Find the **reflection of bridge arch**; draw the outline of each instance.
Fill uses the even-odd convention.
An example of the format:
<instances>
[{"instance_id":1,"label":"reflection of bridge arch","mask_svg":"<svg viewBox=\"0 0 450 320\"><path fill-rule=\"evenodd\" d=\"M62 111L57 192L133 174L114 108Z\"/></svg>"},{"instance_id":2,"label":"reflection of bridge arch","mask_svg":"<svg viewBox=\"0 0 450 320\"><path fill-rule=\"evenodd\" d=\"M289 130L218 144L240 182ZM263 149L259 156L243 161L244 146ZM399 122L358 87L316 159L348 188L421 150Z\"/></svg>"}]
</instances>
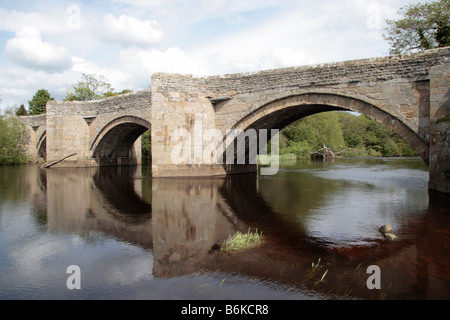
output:
<instances>
[{"instance_id":1,"label":"reflection of bridge arch","mask_svg":"<svg viewBox=\"0 0 450 320\"><path fill-rule=\"evenodd\" d=\"M419 135L391 114L366 101L343 95L337 94L311 92L302 94L289 96L275 100L264 105L244 117L237 122L234 127L241 130L254 129L281 129L293 122L301 118L321 112L342 110L343 111L354 111L368 116L384 125L395 132L411 145L414 150L419 154L426 163L428 163L429 151L428 144L421 139Z\"/></svg>"},{"instance_id":2,"label":"reflection of bridge arch","mask_svg":"<svg viewBox=\"0 0 450 320\"><path fill-rule=\"evenodd\" d=\"M46 158L46 146L47 142L46 135L46 131L44 131L41 136L40 136L36 145L36 149L38 152L38 157L39 157L45 160Z\"/></svg>"},{"instance_id":3,"label":"reflection of bridge arch","mask_svg":"<svg viewBox=\"0 0 450 320\"><path fill-rule=\"evenodd\" d=\"M90 146L90 150L93 158L97 159L99 162L103 160L112 161L128 158L131 149L136 140L145 132L151 128L150 122L141 118L133 116L123 116L110 121L109 123L99 130Z\"/></svg>"},{"instance_id":4,"label":"reflection of bridge arch","mask_svg":"<svg viewBox=\"0 0 450 320\"><path fill-rule=\"evenodd\" d=\"M131 224L141 224L151 219L151 204L147 203L135 190L135 179L137 167L124 167L119 169L112 167L100 167L93 177L96 189L100 191L105 202L103 206L116 219Z\"/></svg>"}]
</instances>

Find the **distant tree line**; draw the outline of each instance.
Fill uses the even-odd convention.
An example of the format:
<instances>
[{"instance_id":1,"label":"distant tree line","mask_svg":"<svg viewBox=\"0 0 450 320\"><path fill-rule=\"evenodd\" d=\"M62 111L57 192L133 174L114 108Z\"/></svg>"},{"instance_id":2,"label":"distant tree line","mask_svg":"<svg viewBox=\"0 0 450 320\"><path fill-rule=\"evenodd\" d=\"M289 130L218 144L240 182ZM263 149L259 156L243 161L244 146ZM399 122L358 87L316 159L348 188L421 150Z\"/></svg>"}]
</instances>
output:
<instances>
[{"instance_id":1,"label":"distant tree line","mask_svg":"<svg viewBox=\"0 0 450 320\"><path fill-rule=\"evenodd\" d=\"M347 112L325 112L303 118L289 125L281 131L280 146L280 155L286 157L293 157L301 159L305 159L310 158L311 154L323 148L324 145L336 152L344 151L340 156L349 157L389 157L412 156L416 155L415 151L399 136L381 124L364 115L357 116Z\"/></svg>"}]
</instances>

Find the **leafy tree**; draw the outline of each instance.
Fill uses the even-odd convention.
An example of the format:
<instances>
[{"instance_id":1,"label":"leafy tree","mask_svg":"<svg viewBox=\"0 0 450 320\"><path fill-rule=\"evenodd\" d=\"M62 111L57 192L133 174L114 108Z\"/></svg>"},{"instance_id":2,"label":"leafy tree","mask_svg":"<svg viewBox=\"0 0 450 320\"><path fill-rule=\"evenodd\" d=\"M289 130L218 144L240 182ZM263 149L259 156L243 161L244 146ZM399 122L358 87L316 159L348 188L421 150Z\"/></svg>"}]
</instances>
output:
<instances>
[{"instance_id":1,"label":"leafy tree","mask_svg":"<svg viewBox=\"0 0 450 320\"><path fill-rule=\"evenodd\" d=\"M323 148L324 144L330 147L344 147L345 143L342 130L336 113L320 113L315 115L303 118L286 127L283 131L283 133L289 140L294 142L307 141L312 148L317 150Z\"/></svg>"},{"instance_id":2,"label":"leafy tree","mask_svg":"<svg viewBox=\"0 0 450 320\"><path fill-rule=\"evenodd\" d=\"M142 138L141 142L142 154L142 159L143 163L150 163L151 161L151 132L152 131L148 130L141 136Z\"/></svg>"},{"instance_id":3,"label":"leafy tree","mask_svg":"<svg viewBox=\"0 0 450 320\"><path fill-rule=\"evenodd\" d=\"M17 110L15 113L16 113L16 116L24 116L28 115L28 113L23 103Z\"/></svg>"},{"instance_id":4,"label":"leafy tree","mask_svg":"<svg viewBox=\"0 0 450 320\"><path fill-rule=\"evenodd\" d=\"M26 151L26 146L29 140L29 133L24 124L18 121L17 117L13 115L14 111L8 110L2 115L0 115L0 165L22 164L27 161Z\"/></svg>"},{"instance_id":5,"label":"leafy tree","mask_svg":"<svg viewBox=\"0 0 450 320\"><path fill-rule=\"evenodd\" d=\"M43 89L39 89L30 101L28 101L29 107L29 114L32 115L36 115L46 113L46 105L48 101L53 101L54 99L47 90Z\"/></svg>"},{"instance_id":6,"label":"leafy tree","mask_svg":"<svg viewBox=\"0 0 450 320\"><path fill-rule=\"evenodd\" d=\"M90 74L83 74L81 79L74 87L73 85L72 91L67 93L66 96L65 101L87 101L96 100L128 93L133 91L126 89L119 92L115 92L111 85L104 76L100 75Z\"/></svg>"},{"instance_id":7,"label":"leafy tree","mask_svg":"<svg viewBox=\"0 0 450 320\"><path fill-rule=\"evenodd\" d=\"M99 76L92 74L83 74L81 80L74 86L72 92L68 92L66 96L65 101L85 101L98 100L113 95L114 90L111 86L111 84L107 82L105 77L101 75Z\"/></svg>"},{"instance_id":8,"label":"leafy tree","mask_svg":"<svg viewBox=\"0 0 450 320\"><path fill-rule=\"evenodd\" d=\"M404 17L399 20L386 20L388 27L386 28L387 34L383 36L388 40L391 46L391 54L399 54L419 50L429 49L437 47L444 47L450 45L450 4L449 0L436 0L431 2L408 5L400 9L399 13Z\"/></svg>"}]
</instances>

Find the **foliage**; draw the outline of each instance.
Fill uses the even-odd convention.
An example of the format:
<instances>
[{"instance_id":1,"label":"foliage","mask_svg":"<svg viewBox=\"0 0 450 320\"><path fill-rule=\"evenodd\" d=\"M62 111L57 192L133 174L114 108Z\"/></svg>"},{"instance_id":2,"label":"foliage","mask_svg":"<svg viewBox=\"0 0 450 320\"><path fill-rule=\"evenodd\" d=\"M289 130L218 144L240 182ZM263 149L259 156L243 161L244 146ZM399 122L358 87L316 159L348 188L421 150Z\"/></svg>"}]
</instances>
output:
<instances>
[{"instance_id":1,"label":"foliage","mask_svg":"<svg viewBox=\"0 0 450 320\"><path fill-rule=\"evenodd\" d=\"M30 101L28 101L29 107L29 114L32 115L36 115L46 113L46 105L48 101L53 101L54 99L47 90L43 89L39 89Z\"/></svg>"},{"instance_id":2,"label":"foliage","mask_svg":"<svg viewBox=\"0 0 450 320\"><path fill-rule=\"evenodd\" d=\"M280 148L280 155L295 154L298 158L305 159L310 158L311 153L316 151L322 148L324 144L335 151L342 151L347 148L351 148L343 153L342 156L372 157L377 156L389 157L408 156L414 156L415 152L403 139L389 129L366 116L362 115L358 116L345 112L326 112L304 118L289 125L281 131Z\"/></svg>"},{"instance_id":3,"label":"foliage","mask_svg":"<svg viewBox=\"0 0 450 320\"><path fill-rule=\"evenodd\" d=\"M391 46L391 54L399 54L419 50L429 49L437 47L444 47L450 45L450 5L449 0L438 0L421 4L422 3L408 5L400 9L399 14L403 15L403 19L397 20L386 20L388 27L386 28L387 34L383 37L388 40Z\"/></svg>"},{"instance_id":4,"label":"foliage","mask_svg":"<svg viewBox=\"0 0 450 320\"><path fill-rule=\"evenodd\" d=\"M303 118L296 122L294 126L288 126L283 130L283 134L288 138L290 146L291 145L302 148L306 147L295 143L307 141L310 147L315 150L322 148L324 144L330 147L334 146L337 147L342 147L345 143L337 113L322 113L309 117Z\"/></svg>"},{"instance_id":5,"label":"foliage","mask_svg":"<svg viewBox=\"0 0 450 320\"><path fill-rule=\"evenodd\" d=\"M142 140L141 139L142 159L143 163L150 163L151 161L151 132L152 131L148 130L141 136Z\"/></svg>"},{"instance_id":6,"label":"foliage","mask_svg":"<svg viewBox=\"0 0 450 320\"><path fill-rule=\"evenodd\" d=\"M67 93L65 101L85 101L98 100L106 97L111 96L114 90L111 86L111 84L107 82L105 77L101 75L99 76L92 74L82 74L82 79L77 84L73 86L73 91Z\"/></svg>"},{"instance_id":7,"label":"foliage","mask_svg":"<svg viewBox=\"0 0 450 320\"><path fill-rule=\"evenodd\" d=\"M23 103L16 111L16 113L15 111L16 116L27 116L28 114L28 113Z\"/></svg>"},{"instance_id":8,"label":"foliage","mask_svg":"<svg viewBox=\"0 0 450 320\"><path fill-rule=\"evenodd\" d=\"M120 92L108 92L103 95L103 99L104 98L120 95L128 93L130 93L133 91L126 89L125 89Z\"/></svg>"},{"instance_id":9,"label":"foliage","mask_svg":"<svg viewBox=\"0 0 450 320\"><path fill-rule=\"evenodd\" d=\"M283 156L291 155L295 155L299 158L305 159L309 158L313 150L312 146L306 141L288 141L286 145L284 146L280 144L280 155Z\"/></svg>"},{"instance_id":10,"label":"foliage","mask_svg":"<svg viewBox=\"0 0 450 320\"><path fill-rule=\"evenodd\" d=\"M0 165L24 164L27 160L26 151L26 146L29 140L29 133L24 124L18 121L17 117L13 115L13 111L6 111L4 115L0 115Z\"/></svg>"},{"instance_id":11,"label":"foliage","mask_svg":"<svg viewBox=\"0 0 450 320\"><path fill-rule=\"evenodd\" d=\"M73 86L72 91L69 91L66 95L65 101L87 101L98 100L110 97L128 93L133 91L126 89L119 92L115 92L111 85L106 79L103 75L87 74L82 74L82 79L77 84Z\"/></svg>"}]
</instances>

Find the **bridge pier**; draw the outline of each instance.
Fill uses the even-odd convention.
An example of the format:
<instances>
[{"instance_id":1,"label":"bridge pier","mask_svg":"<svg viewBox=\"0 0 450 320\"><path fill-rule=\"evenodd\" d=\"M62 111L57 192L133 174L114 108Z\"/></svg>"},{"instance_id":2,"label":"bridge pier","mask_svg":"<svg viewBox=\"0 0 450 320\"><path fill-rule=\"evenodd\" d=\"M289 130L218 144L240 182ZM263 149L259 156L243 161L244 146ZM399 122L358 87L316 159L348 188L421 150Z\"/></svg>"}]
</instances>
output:
<instances>
[{"instance_id":1,"label":"bridge pier","mask_svg":"<svg viewBox=\"0 0 450 320\"><path fill-rule=\"evenodd\" d=\"M429 169L430 175L429 186L430 190L438 191L443 193L450 194L450 62L446 62L438 66L432 67L430 71L430 154Z\"/></svg>"}]
</instances>

